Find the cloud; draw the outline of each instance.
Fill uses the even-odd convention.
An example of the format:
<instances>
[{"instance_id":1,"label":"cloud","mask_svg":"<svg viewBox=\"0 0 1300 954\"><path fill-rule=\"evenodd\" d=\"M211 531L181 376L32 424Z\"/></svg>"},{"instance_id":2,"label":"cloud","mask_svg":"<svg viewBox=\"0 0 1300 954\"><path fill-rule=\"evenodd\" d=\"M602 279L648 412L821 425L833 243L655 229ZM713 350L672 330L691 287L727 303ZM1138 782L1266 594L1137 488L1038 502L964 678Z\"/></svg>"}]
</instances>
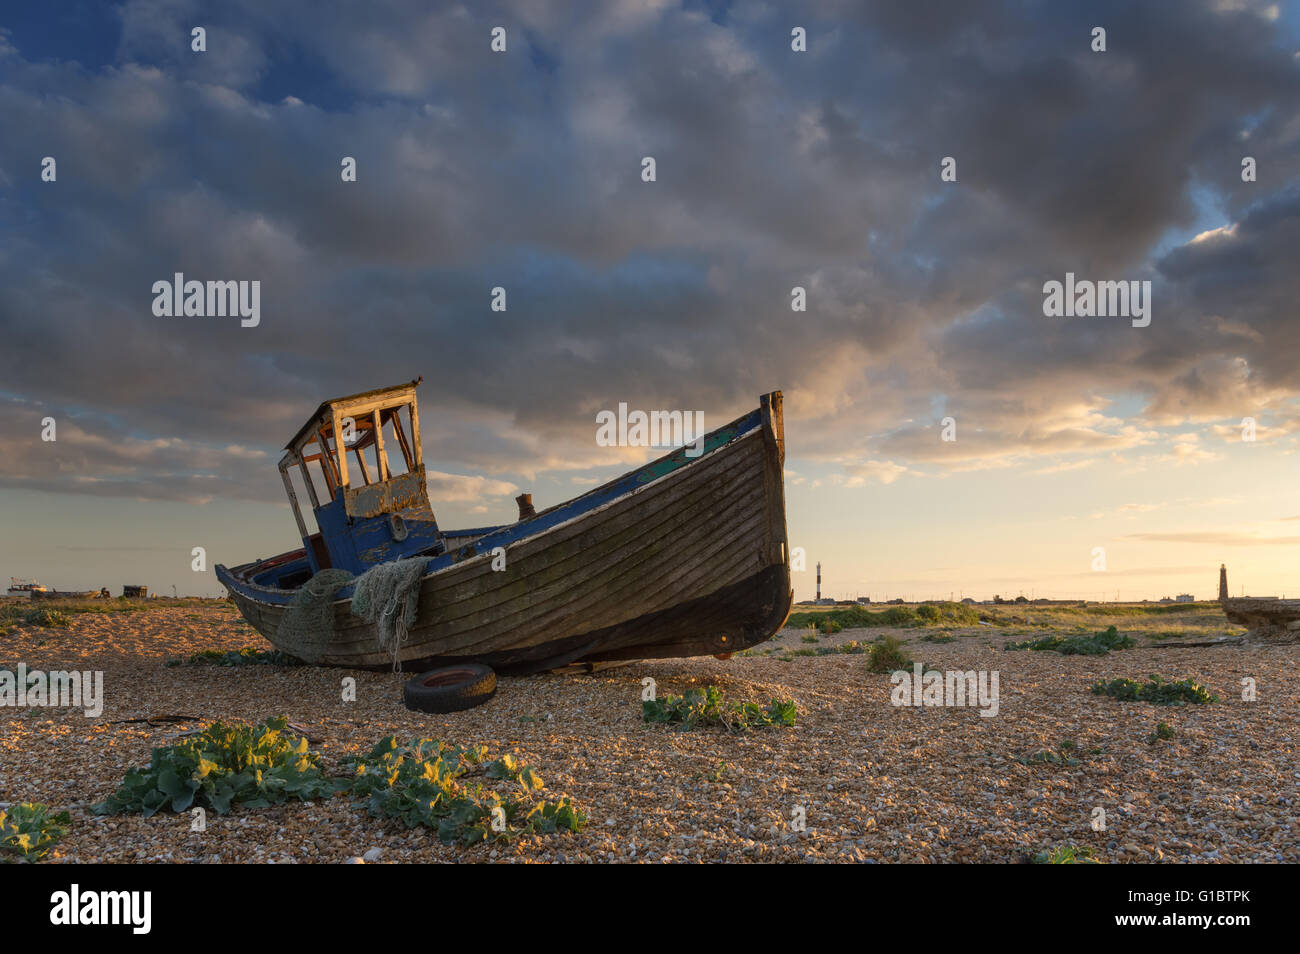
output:
<instances>
[{"instance_id":1,"label":"cloud","mask_svg":"<svg viewBox=\"0 0 1300 954\"><path fill-rule=\"evenodd\" d=\"M519 489L515 484L481 477L451 474L434 471L426 471L427 486L431 499L443 502L456 502L480 500L486 497L500 497L518 493Z\"/></svg>"},{"instance_id":2,"label":"cloud","mask_svg":"<svg viewBox=\"0 0 1300 954\"><path fill-rule=\"evenodd\" d=\"M1300 544L1300 536L1281 537L1264 535L1253 531L1243 532L1197 531L1195 532L1153 532L1126 535L1125 539L1147 542L1228 546L1291 545Z\"/></svg>"},{"instance_id":3,"label":"cloud","mask_svg":"<svg viewBox=\"0 0 1300 954\"><path fill-rule=\"evenodd\" d=\"M238 443L220 444L192 441L177 437L139 437L106 415L74 414L20 400L0 400L0 442L7 450L0 458L0 486L40 490L45 492L153 500L167 500L203 504L218 497L280 502L284 492L267 451ZM45 424L53 419L52 432ZM50 432L54 440L43 439Z\"/></svg>"},{"instance_id":4,"label":"cloud","mask_svg":"<svg viewBox=\"0 0 1300 954\"><path fill-rule=\"evenodd\" d=\"M845 469L851 476L844 482L846 486L853 487L864 486L873 480L883 484L890 484L905 474L914 473L906 467L891 461L878 461L872 460L859 463L846 464Z\"/></svg>"},{"instance_id":5,"label":"cloud","mask_svg":"<svg viewBox=\"0 0 1300 954\"><path fill-rule=\"evenodd\" d=\"M1064 462L1048 466L1029 472L1034 475L1047 475L1078 470L1087 468L1093 465L1097 460L1090 458L1088 459Z\"/></svg>"},{"instance_id":6,"label":"cloud","mask_svg":"<svg viewBox=\"0 0 1300 954\"><path fill-rule=\"evenodd\" d=\"M1262 435L1293 435L1300 389L1300 340L1293 323L1300 227L1300 85L1286 24L1252 3L1104 4L1099 12L1008 2L864 5L824 0L808 7L809 54L791 54L775 10L628 2L585 8L512 2L443 6L398 0L373 10L291 2L270 14L252 0L233 0L211 14L206 54L188 50L196 2L124 2L107 62L98 48L48 54L33 33L8 32L0 50L0 118L20 135L0 137L0 330L3 391L36 406L94 417L97 426L61 436L57 455L24 437L0 477L11 485L188 500L275 497L275 452L321 399L426 375L421 394L426 454L437 466L509 483L637 464L645 455L594 447L593 412L617 405L701 409L712 426L751 409L765 390L785 390L789 459L835 463L848 484L1026 466L1051 474L1106 454L1146 453L1152 466L1210 460L1215 451L1175 435L1259 417ZM1153 281L1153 324L1044 318L1041 283L1066 273ZM153 317L150 286L178 271L200 279L260 279L263 323ZM1103 18L1116 46L1103 57L1086 50L1090 27ZM1244 134L1264 176L1248 185L1237 174ZM58 157L58 183L37 182L37 155ZM509 22L509 52L491 53L489 29ZM938 160L957 158L958 182L939 182ZM340 181L341 157L357 158L357 182ZM958 441L938 440L943 416L956 418ZM793 286L808 290L808 311L790 311ZM490 487L450 483L448 494L492 494ZM656 157L658 181L640 181L644 155ZM488 306L495 286L508 291L506 312ZM238 461L236 446L263 452L263 463ZM1206 192L1217 224L1201 222Z\"/></svg>"}]
</instances>

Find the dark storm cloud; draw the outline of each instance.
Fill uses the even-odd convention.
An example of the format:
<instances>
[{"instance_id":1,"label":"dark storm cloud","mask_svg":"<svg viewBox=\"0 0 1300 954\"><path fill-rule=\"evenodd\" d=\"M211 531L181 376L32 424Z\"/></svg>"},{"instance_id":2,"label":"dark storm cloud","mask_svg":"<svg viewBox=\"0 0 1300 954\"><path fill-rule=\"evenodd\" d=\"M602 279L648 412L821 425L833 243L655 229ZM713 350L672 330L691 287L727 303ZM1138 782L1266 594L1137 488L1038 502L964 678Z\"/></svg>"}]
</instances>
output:
<instances>
[{"instance_id":1,"label":"dark storm cloud","mask_svg":"<svg viewBox=\"0 0 1300 954\"><path fill-rule=\"evenodd\" d=\"M1153 441L1150 425L1284 409L1300 391L1293 316L1300 91L1293 42L1263 4L1099 4L1080 14L1050 3L820 4L795 15L737 7L718 19L672 4L378 5L221 5L151 0L123 4L116 63L87 70L75 54L31 60L16 37L0 43L0 118L16 135L0 136L0 390L60 413L90 410L142 439L129 458L78 462L116 475L110 493L135 478L146 495L202 497L155 439L273 451L321 398L424 375L426 447L457 466L501 475L589 462L594 412L617 405L702 409L718 423L775 386L788 391L792 452L841 460L850 475L898 474L912 462L978 466L1023 455L1134 447ZM1070 270L1095 278L1150 278L1157 284L1152 327L1043 318L1041 284ZM179 270L189 278L261 280L263 322L153 317L151 284ZM1197 221L1196 189L1216 197L1239 224L1231 232L1158 253L1163 238ZM948 450L934 450L934 398L983 436ZM252 494L238 460L210 452L218 494ZM1149 419L1108 418L1109 395L1143 394ZM41 479L39 454L0 475L9 484ZM1260 161L1260 182L1241 184L1238 163L1247 150ZM208 53L189 52L189 27L208 23ZM509 54L488 52L490 28L509 28ZM37 181L43 155L59 159L58 184ZM808 27L809 53L789 51L793 24ZM1089 30L1105 25L1111 51L1090 53ZM809 289L809 312L790 313L791 286ZM957 157L958 183L938 182L939 160ZM358 182L339 182L340 157L358 158ZM490 289L507 288L509 311L489 311ZM656 157L659 182L639 180L643 155Z\"/></svg>"}]
</instances>

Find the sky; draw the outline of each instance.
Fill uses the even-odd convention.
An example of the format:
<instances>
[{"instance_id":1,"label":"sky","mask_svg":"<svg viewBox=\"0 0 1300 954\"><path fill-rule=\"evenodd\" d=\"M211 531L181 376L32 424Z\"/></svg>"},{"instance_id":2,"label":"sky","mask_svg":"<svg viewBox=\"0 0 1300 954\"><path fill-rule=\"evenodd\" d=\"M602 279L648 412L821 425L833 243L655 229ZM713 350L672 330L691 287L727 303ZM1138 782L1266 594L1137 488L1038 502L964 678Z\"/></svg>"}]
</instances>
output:
<instances>
[{"instance_id":1,"label":"sky","mask_svg":"<svg viewBox=\"0 0 1300 954\"><path fill-rule=\"evenodd\" d=\"M808 568L794 574L797 599L811 598L819 560L825 597L1214 598L1222 562L1234 593L1300 595L1300 267L1300 14L1293 5L1237 0L1154 2L700 3L376 2L55 1L0 10L0 572L67 589L144 584L163 594L219 594L212 564L234 565L300 546L275 465L282 446L323 399L423 377L420 418L432 505L443 528L512 522L519 491L548 507L636 466L652 452L597 444L595 414L618 407L701 411L709 428L743 414L771 389L785 392L787 527ZM260 281L261 321L154 315L152 285L179 272L192 279ZM1150 320L1044 315L1044 283L1081 279L1150 282ZM356 159L357 181L342 181L342 157ZM191 49L193 27L206 29L206 51ZM493 28L505 28L506 51L491 50ZM491 309L494 287L506 289L506 311ZM792 310L793 288L806 290L806 311Z\"/></svg>"}]
</instances>

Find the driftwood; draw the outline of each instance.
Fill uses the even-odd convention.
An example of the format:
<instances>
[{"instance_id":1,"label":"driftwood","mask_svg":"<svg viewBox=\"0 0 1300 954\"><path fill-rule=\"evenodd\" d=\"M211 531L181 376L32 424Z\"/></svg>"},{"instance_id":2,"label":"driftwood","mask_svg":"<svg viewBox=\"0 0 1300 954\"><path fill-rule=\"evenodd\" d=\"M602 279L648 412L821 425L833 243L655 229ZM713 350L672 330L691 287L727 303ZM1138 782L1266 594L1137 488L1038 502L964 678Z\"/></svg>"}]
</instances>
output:
<instances>
[{"instance_id":1,"label":"driftwood","mask_svg":"<svg viewBox=\"0 0 1300 954\"><path fill-rule=\"evenodd\" d=\"M153 715L129 719L117 720L108 723L113 725L122 724L147 723L152 728L159 728L166 723L175 723L201 720L203 716L167 714L163 715Z\"/></svg>"}]
</instances>

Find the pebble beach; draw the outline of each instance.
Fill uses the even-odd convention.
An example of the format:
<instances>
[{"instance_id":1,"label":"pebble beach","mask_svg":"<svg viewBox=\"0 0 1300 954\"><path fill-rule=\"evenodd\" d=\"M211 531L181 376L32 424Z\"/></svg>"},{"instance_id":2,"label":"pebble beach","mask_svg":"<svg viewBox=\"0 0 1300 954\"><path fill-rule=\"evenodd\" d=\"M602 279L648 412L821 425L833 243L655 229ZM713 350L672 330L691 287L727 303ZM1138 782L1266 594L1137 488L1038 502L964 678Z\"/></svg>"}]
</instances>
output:
<instances>
[{"instance_id":1,"label":"pebble beach","mask_svg":"<svg viewBox=\"0 0 1300 954\"><path fill-rule=\"evenodd\" d=\"M0 668L99 670L104 674L104 707L97 719L61 708L0 708L0 803L36 801L71 812L69 831L45 862L340 863L364 856L371 862L692 862L1021 863L1064 846L1086 848L1098 862L1300 862L1300 697L1294 676L1298 645L1177 646L1191 636L1233 633L1232 626L1201 606L1174 635L1110 620L1138 637L1139 646L1097 657L1003 649L1020 624L851 630L826 635L790 628L746 656L646 661L596 672L501 677L495 697L479 708L442 716L407 711L400 694L408 675L269 665L225 667L184 662L198 651L268 647L225 601L160 606L132 612L76 613L65 627L16 626L0 638ZM209 815L205 831L192 832L188 814L95 816L86 808L113 792L129 767L147 764L151 749L212 721L257 722L280 714L309 731L328 771L388 735L484 745L534 767L550 793L570 795L589 819L582 832L524 836L506 845L446 846L429 830L375 818L344 798ZM889 675L868 671L864 655L829 651L889 634L901 639L909 656L931 668L999 672L1000 701L992 718L973 707L894 706ZM642 721L641 698L646 677L661 695L714 685L736 701L794 700L798 724L733 733L711 727L684 731ZM1193 677L1219 698L1213 704L1170 707L1097 696L1089 690L1098 680ZM157 724L123 721L164 714L193 720ZM356 679L356 701L344 701L341 680ZM1172 738L1151 740L1158 722L1167 722Z\"/></svg>"}]
</instances>

